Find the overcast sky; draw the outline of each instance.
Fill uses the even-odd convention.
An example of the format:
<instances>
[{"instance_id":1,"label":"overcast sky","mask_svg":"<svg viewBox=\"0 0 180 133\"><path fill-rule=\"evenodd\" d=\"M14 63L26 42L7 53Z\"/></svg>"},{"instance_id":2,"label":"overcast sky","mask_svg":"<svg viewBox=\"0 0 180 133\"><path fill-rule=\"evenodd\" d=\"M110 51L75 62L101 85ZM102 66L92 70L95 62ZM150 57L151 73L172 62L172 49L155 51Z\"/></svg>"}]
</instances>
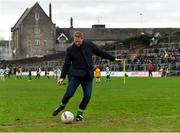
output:
<instances>
[{"instance_id":1,"label":"overcast sky","mask_svg":"<svg viewBox=\"0 0 180 133\"><path fill-rule=\"evenodd\" d=\"M107 28L113 28L136 27L180 27L180 4L179 0L0 0L0 39L8 39L10 35L10 28L14 26L14 25L20 17L27 7L31 7L38 1L41 6L48 15L48 10L49 1L52 5L52 19L55 24L60 27L70 27L70 17L73 17L74 21L74 27L83 27L90 28L94 24L105 24Z\"/></svg>"}]
</instances>

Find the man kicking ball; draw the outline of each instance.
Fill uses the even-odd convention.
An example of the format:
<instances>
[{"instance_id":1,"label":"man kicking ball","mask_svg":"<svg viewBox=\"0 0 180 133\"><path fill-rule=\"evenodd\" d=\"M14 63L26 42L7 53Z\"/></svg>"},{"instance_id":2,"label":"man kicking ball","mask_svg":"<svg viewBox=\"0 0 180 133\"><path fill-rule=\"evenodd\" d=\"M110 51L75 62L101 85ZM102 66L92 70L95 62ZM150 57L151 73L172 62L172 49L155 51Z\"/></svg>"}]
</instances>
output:
<instances>
[{"instance_id":1,"label":"man kicking ball","mask_svg":"<svg viewBox=\"0 0 180 133\"><path fill-rule=\"evenodd\" d=\"M54 116L58 115L58 113L64 109L70 99L74 94L79 85L81 85L83 90L83 98L81 102L77 111L76 120L80 122L83 118L83 113L87 106L89 102L91 97L92 87L92 80L94 75L93 68L93 62L92 58L93 54L95 54L103 58L105 58L118 63L122 62L122 60L116 58L101 50L92 42L84 39L83 33L79 32L81 31L76 31L73 35L73 43L68 49L67 47L66 55L65 59L60 78L57 80L57 84L61 85L63 82L69 70L69 69L71 65L71 77L65 93L63 98L62 98L60 106L55 109L52 114Z\"/></svg>"}]
</instances>

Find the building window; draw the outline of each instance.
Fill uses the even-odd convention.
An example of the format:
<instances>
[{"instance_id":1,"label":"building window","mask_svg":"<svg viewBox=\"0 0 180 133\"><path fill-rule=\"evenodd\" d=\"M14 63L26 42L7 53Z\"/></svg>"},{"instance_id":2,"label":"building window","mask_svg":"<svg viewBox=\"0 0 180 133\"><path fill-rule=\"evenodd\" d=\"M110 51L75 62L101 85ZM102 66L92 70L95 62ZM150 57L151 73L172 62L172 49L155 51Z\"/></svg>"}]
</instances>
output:
<instances>
[{"instance_id":1,"label":"building window","mask_svg":"<svg viewBox=\"0 0 180 133\"><path fill-rule=\"evenodd\" d=\"M47 40L44 40L44 44L46 47L47 43Z\"/></svg>"},{"instance_id":2,"label":"building window","mask_svg":"<svg viewBox=\"0 0 180 133\"><path fill-rule=\"evenodd\" d=\"M36 27L34 29L34 33L36 34L40 34L40 28Z\"/></svg>"},{"instance_id":3,"label":"building window","mask_svg":"<svg viewBox=\"0 0 180 133\"><path fill-rule=\"evenodd\" d=\"M35 13L35 20L38 21L40 16L39 13Z\"/></svg>"},{"instance_id":4,"label":"building window","mask_svg":"<svg viewBox=\"0 0 180 133\"><path fill-rule=\"evenodd\" d=\"M35 45L38 46L40 45L40 40L35 40Z\"/></svg>"}]
</instances>

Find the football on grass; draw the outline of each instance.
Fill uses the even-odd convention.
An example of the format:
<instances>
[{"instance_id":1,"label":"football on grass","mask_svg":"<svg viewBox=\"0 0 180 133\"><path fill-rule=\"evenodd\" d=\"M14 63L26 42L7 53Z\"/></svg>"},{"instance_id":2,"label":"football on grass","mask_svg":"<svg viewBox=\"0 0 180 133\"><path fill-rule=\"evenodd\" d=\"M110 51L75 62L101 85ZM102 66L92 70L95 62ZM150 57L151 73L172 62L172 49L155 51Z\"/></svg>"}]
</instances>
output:
<instances>
[{"instance_id":1,"label":"football on grass","mask_svg":"<svg viewBox=\"0 0 180 133\"><path fill-rule=\"evenodd\" d=\"M71 123L73 122L74 118L73 112L72 114L70 111L66 111L62 113L61 117L61 121L66 124Z\"/></svg>"}]
</instances>

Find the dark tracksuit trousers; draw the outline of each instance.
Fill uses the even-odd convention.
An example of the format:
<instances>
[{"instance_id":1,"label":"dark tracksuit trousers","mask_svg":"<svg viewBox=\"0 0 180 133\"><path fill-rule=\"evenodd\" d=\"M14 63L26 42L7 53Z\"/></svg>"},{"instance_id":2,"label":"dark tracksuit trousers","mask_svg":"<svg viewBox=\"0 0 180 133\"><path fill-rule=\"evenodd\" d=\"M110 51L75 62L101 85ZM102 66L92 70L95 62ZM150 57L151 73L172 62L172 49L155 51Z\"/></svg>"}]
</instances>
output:
<instances>
[{"instance_id":1,"label":"dark tracksuit trousers","mask_svg":"<svg viewBox=\"0 0 180 133\"><path fill-rule=\"evenodd\" d=\"M83 77L71 76L70 81L67 88L64 96L62 100L62 105L64 105L65 106L69 100L74 94L80 84L81 84L83 91L83 95L84 95L82 100L79 106L80 109L84 110L89 102L91 97L92 89L92 78L91 78L88 76Z\"/></svg>"}]
</instances>

